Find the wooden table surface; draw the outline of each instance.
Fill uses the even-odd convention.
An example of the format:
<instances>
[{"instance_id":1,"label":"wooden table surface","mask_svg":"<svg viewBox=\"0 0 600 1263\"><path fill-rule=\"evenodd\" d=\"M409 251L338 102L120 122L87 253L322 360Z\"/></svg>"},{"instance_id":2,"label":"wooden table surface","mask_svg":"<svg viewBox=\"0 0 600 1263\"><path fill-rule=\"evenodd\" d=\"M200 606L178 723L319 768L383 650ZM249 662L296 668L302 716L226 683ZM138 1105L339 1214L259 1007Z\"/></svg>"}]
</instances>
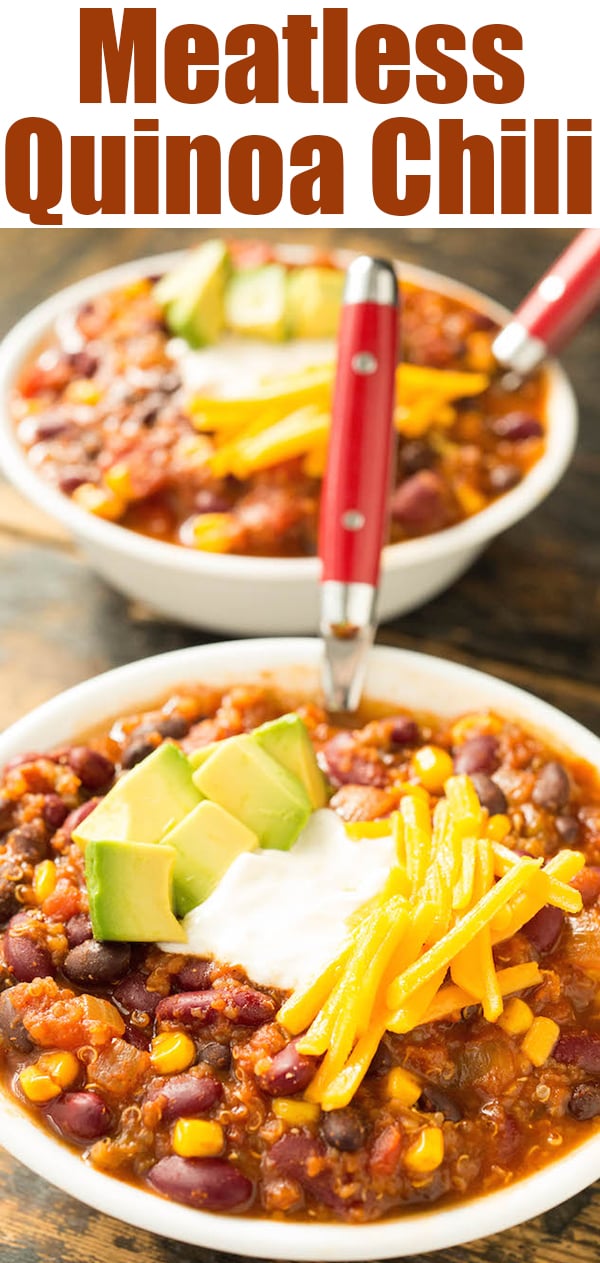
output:
<instances>
[{"instance_id":1,"label":"wooden table surface","mask_svg":"<svg viewBox=\"0 0 600 1263\"><path fill-rule=\"evenodd\" d=\"M557 492L527 520L497 539L463 580L427 606L380 629L380 642L418 649L477 666L540 695L600 732L600 520L600 378L598 353L600 320L591 322L564 356L581 408L581 436L574 462ZM130 605L90 571L59 528L7 487L0 485L0 723L3 727L54 693L102 670L155 653L214 638L169 623L139 605ZM105 1263L131 1263L136 1255L149 1263L206 1263L223 1257L142 1233L94 1212L55 1191L0 1151L0 1260L4 1263ZM570 238L562 230L454 230L278 232L280 240L309 239L395 254L458 277L513 307ZM196 240L198 233L144 230L64 230L5 230L0 233L0 335L31 307L59 287L105 266ZM435 1263L518 1263L561 1263L567 1254L579 1263L593 1263L600 1249L600 1184L530 1224L474 1244L428 1256Z\"/></svg>"}]
</instances>

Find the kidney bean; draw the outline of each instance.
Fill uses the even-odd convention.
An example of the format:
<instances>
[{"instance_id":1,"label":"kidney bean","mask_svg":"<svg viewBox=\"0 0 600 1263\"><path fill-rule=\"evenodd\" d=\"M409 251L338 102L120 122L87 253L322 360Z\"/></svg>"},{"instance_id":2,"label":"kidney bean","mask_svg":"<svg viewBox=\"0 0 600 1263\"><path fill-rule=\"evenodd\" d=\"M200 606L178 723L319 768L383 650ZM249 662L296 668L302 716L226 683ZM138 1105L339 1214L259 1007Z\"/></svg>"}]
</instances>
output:
<instances>
[{"instance_id":1,"label":"kidney bean","mask_svg":"<svg viewBox=\"0 0 600 1263\"><path fill-rule=\"evenodd\" d=\"M4 926L19 910L20 904L17 898L16 893L17 886L20 884L19 880L15 875L10 865L3 865L0 869L0 926Z\"/></svg>"},{"instance_id":2,"label":"kidney bean","mask_svg":"<svg viewBox=\"0 0 600 1263\"><path fill-rule=\"evenodd\" d=\"M275 1002L266 994L250 987L241 986L228 988L221 993L225 997L224 1014L233 1023L248 1027L259 1026L273 1018L276 1008Z\"/></svg>"},{"instance_id":3,"label":"kidney bean","mask_svg":"<svg viewBox=\"0 0 600 1263\"><path fill-rule=\"evenodd\" d=\"M88 913L77 913L66 922L65 929L68 943L70 948L74 948L79 946L84 942L93 938L93 934L91 922Z\"/></svg>"},{"instance_id":4,"label":"kidney bean","mask_svg":"<svg viewBox=\"0 0 600 1263\"><path fill-rule=\"evenodd\" d=\"M210 1074L201 1075L181 1074L166 1080L162 1085L154 1084L150 1088L146 1099L151 1100L162 1099L162 1122L170 1123L181 1117L188 1117L207 1113L222 1097L223 1090L221 1082Z\"/></svg>"},{"instance_id":5,"label":"kidney bean","mask_svg":"<svg viewBox=\"0 0 600 1263\"><path fill-rule=\"evenodd\" d=\"M424 1089L418 1102L419 1110L432 1113L442 1113L448 1121L457 1122L463 1118L462 1112L455 1100L447 1093L433 1084L428 1084Z\"/></svg>"},{"instance_id":6,"label":"kidney bean","mask_svg":"<svg viewBox=\"0 0 600 1263\"><path fill-rule=\"evenodd\" d=\"M393 725L390 736L393 743L399 746L410 746L418 744L420 740L420 731L416 722L407 716L397 716L393 718Z\"/></svg>"},{"instance_id":7,"label":"kidney bean","mask_svg":"<svg viewBox=\"0 0 600 1263\"><path fill-rule=\"evenodd\" d=\"M531 414L521 411L513 411L495 419L492 424L492 431L499 437L512 442L519 442L534 437L541 437L544 432L542 424L538 418Z\"/></svg>"},{"instance_id":8,"label":"kidney bean","mask_svg":"<svg viewBox=\"0 0 600 1263\"><path fill-rule=\"evenodd\" d=\"M487 477L488 485L491 492L495 494L502 494L514 488L522 480L522 472L518 466L509 464L495 465L489 470Z\"/></svg>"},{"instance_id":9,"label":"kidney bean","mask_svg":"<svg viewBox=\"0 0 600 1263\"><path fill-rule=\"evenodd\" d=\"M6 772L11 771L26 764L33 764L40 760L53 761L52 756L45 753L41 753L36 751L29 751L15 755L5 764L4 771Z\"/></svg>"},{"instance_id":10,"label":"kidney bean","mask_svg":"<svg viewBox=\"0 0 600 1263\"><path fill-rule=\"evenodd\" d=\"M600 895L600 867L596 866L586 866L572 879L570 884L581 893L584 907L589 907L593 905Z\"/></svg>"},{"instance_id":11,"label":"kidney bean","mask_svg":"<svg viewBox=\"0 0 600 1263\"><path fill-rule=\"evenodd\" d=\"M492 778L482 772L475 772L471 774L471 779L481 805L487 810L490 816L506 813L507 808L507 801L503 791Z\"/></svg>"},{"instance_id":12,"label":"kidney bean","mask_svg":"<svg viewBox=\"0 0 600 1263\"><path fill-rule=\"evenodd\" d=\"M69 814L69 807L58 794L50 794L45 797L42 813L44 821L50 830L54 832L61 827Z\"/></svg>"},{"instance_id":13,"label":"kidney bean","mask_svg":"<svg viewBox=\"0 0 600 1263\"><path fill-rule=\"evenodd\" d=\"M45 827L42 821L36 819L30 823L18 827L8 837L6 843L8 853L19 860L34 865L46 858L48 854L48 844Z\"/></svg>"},{"instance_id":14,"label":"kidney bean","mask_svg":"<svg viewBox=\"0 0 600 1263\"><path fill-rule=\"evenodd\" d=\"M99 358L86 349L83 349L78 351L69 353L68 360L75 373L79 377L90 378L94 376L99 366Z\"/></svg>"},{"instance_id":15,"label":"kidney bean","mask_svg":"<svg viewBox=\"0 0 600 1263\"><path fill-rule=\"evenodd\" d=\"M46 946L21 932L26 920L26 913L19 913L10 920L4 936L4 955L6 964L18 982L30 982L39 977L53 976L55 971L51 955Z\"/></svg>"},{"instance_id":16,"label":"kidney bean","mask_svg":"<svg viewBox=\"0 0 600 1263\"><path fill-rule=\"evenodd\" d=\"M324 1157L325 1149L323 1143L305 1132L293 1131L285 1134L272 1146L265 1160L265 1170L267 1175L274 1173L287 1179L297 1180L303 1189L317 1197L322 1203L331 1207L339 1214L347 1210L347 1202L337 1193L331 1171L322 1168L320 1160Z\"/></svg>"},{"instance_id":17,"label":"kidney bean","mask_svg":"<svg viewBox=\"0 0 600 1263\"><path fill-rule=\"evenodd\" d=\"M436 457L432 449L426 441L421 439L415 439L402 444L400 452L401 463L405 475L409 476L430 467L435 463Z\"/></svg>"},{"instance_id":18,"label":"kidney bean","mask_svg":"<svg viewBox=\"0 0 600 1263\"><path fill-rule=\"evenodd\" d=\"M66 495L72 495L77 488L85 483L97 481L97 477L92 467L83 465L79 466L67 466L63 468L58 479L58 488Z\"/></svg>"},{"instance_id":19,"label":"kidney bean","mask_svg":"<svg viewBox=\"0 0 600 1263\"><path fill-rule=\"evenodd\" d=\"M121 756L121 764L124 769L129 770L151 754L156 747L156 743L148 738L133 738L123 749Z\"/></svg>"},{"instance_id":20,"label":"kidney bean","mask_svg":"<svg viewBox=\"0 0 600 1263\"><path fill-rule=\"evenodd\" d=\"M46 1108L45 1112L57 1129L65 1138L76 1141L85 1141L97 1139L107 1134L112 1127L112 1118L109 1110L99 1093L90 1090L67 1092L50 1103Z\"/></svg>"},{"instance_id":21,"label":"kidney bean","mask_svg":"<svg viewBox=\"0 0 600 1263\"><path fill-rule=\"evenodd\" d=\"M210 989L196 992L185 992L161 999L156 1010L156 1019L159 1024L165 1022L191 1026L202 1025L216 1019L219 1011L214 1007L218 994Z\"/></svg>"},{"instance_id":22,"label":"kidney bean","mask_svg":"<svg viewBox=\"0 0 600 1263\"><path fill-rule=\"evenodd\" d=\"M321 752L320 759L324 766L326 774L335 787L347 784L373 786L382 788L388 784L388 771L373 751L369 758L369 752L359 746L351 733L341 732L326 743Z\"/></svg>"},{"instance_id":23,"label":"kidney bean","mask_svg":"<svg viewBox=\"0 0 600 1263\"><path fill-rule=\"evenodd\" d=\"M216 1042L209 1042L199 1049L199 1060L216 1069L227 1070L231 1064L231 1050L229 1045Z\"/></svg>"},{"instance_id":24,"label":"kidney bean","mask_svg":"<svg viewBox=\"0 0 600 1263\"><path fill-rule=\"evenodd\" d=\"M586 1031L579 1033L566 1033L559 1038L552 1054L555 1060L561 1064L572 1065L591 1075L600 1076L600 1033L596 1032Z\"/></svg>"},{"instance_id":25,"label":"kidney bean","mask_svg":"<svg viewBox=\"0 0 600 1263\"><path fill-rule=\"evenodd\" d=\"M133 973L124 978L115 989L113 993L115 1001L123 1008L130 1012L143 1012L151 1014L155 1012L161 998L157 992L149 991L145 984L145 977L140 973Z\"/></svg>"},{"instance_id":26,"label":"kidney bean","mask_svg":"<svg viewBox=\"0 0 600 1263\"><path fill-rule=\"evenodd\" d=\"M561 840L565 845L570 847L575 845L579 838L579 822L575 817L568 815L558 815L555 820L555 826Z\"/></svg>"},{"instance_id":27,"label":"kidney bean","mask_svg":"<svg viewBox=\"0 0 600 1263\"><path fill-rule=\"evenodd\" d=\"M578 1120L585 1121L600 1115L600 1083L583 1083L574 1086L571 1092L568 1108L570 1113Z\"/></svg>"},{"instance_id":28,"label":"kidney bean","mask_svg":"<svg viewBox=\"0 0 600 1263\"><path fill-rule=\"evenodd\" d=\"M70 840L73 832L95 808L100 800L97 798L92 798L69 813L64 822L63 827L65 833Z\"/></svg>"},{"instance_id":29,"label":"kidney bean","mask_svg":"<svg viewBox=\"0 0 600 1263\"><path fill-rule=\"evenodd\" d=\"M97 751L85 746L77 746L69 750L67 757L68 763L85 788L92 791L97 791L106 788L114 776L114 766L111 760Z\"/></svg>"},{"instance_id":30,"label":"kidney bean","mask_svg":"<svg viewBox=\"0 0 600 1263\"><path fill-rule=\"evenodd\" d=\"M323 1116L320 1127L320 1131L327 1144L343 1152L354 1152L361 1148L365 1139L365 1128L363 1122L353 1110L346 1108L326 1112Z\"/></svg>"},{"instance_id":31,"label":"kidney bean","mask_svg":"<svg viewBox=\"0 0 600 1263\"><path fill-rule=\"evenodd\" d=\"M480 734L469 739L454 753L454 768L457 773L470 775L477 772L489 775L498 767L498 740L491 734Z\"/></svg>"},{"instance_id":32,"label":"kidney bean","mask_svg":"<svg viewBox=\"0 0 600 1263\"><path fill-rule=\"evenodd\" d=\"M532 795L532 800L536 806L557 813L568 801L570 794L570 780L567 772L560 762L554 760L546 763L537 776Z\"/></svg>"},{"instance_id":33,"label":"kidney bean","mask_svg":"<svg viewBox=\"0 0 600 1263\"><path fill-rule=\"evenodd\" d=\"M123 1035L123 1039L132 1046L142 1051L148 1051L150 1046L152 1035L151 1024L147 1027L140 1027L128 1018L125 1019L125 1031Z\"/></svg>"},{"instance_id":34,"label":"kidney bean","mask_svg":"<svg viewBox=\"0 0 600 1263\"><path fill-rule=\"evenodd\" d=\"M0 793L0 834L3 834L10 830L14 822L16 805L13 800Z\"/></svg>"},{"instance_id":35,"label":"kidney bean","mask_svg":"<svg viewBox=\"0 0 600 1263\"><path fill-rule=\"evenodd\" d=\"M186 962L173 980L175 986L178 991L204 991L210 987L212 976L212 962L202 959L193 959Z\"/></svg>"},{"instance_id":36,"label":"kidney bean","mask_svg":"<svg viewBox=\"0 0 600 1263\"><path fill-rule=\"evenodd\" d=\"M69 950L62 967L65 974L70 980L82 984L104 984L113 982L128 970L130 959L130 948L128 944L112 942L99 942L92 939L83 942Z\"/></svg>"},{"instance_id":37,"label":"kidney bean","mask_svg":"<svg viewBox=\"0 0 600 1263\"><path fill-rule=\"evenodd\" d=\"M219 513L226 512L231 509L231 500L224 494L218 490L213 490L206 488L202 488L196 495L194 501L194 509L196 513L200 515L208 513Z\"/></svg>"},{"instance_id":38,"label":"kidney bean","mask_svg":"<svg viewBox=\"0 0 600 1263\"><path fill-rule=\"evenodd\" d=\"M542 954L551 952L557 946L564 924L564 913L559 909L548 905L543 908L523 926L523 932L538 952Z\"/></svg>"},{"instance_id":39,"label":"kidney bean","mask_svg":"<svg viewBox=\"0 0 600 1263\"><path fill-rule=\"evenodd\" d=\"M439 475L432 470L424 469L412 475L396 487L391 496L391 515L393 520L410 529L422 529L442 525L446 518L444 485Z\"/></svg>"},{"instance_id":40,"label":"kidney bean","mask_svg":"<svg viewBox=\"0 0 600 1263\"><path fill-rule=\"evenodd\" d=\"M162 1159L149 1171L148 1180L157 1190L170 1198L202 1210L221 1212L247 1209L253 1199L254 1189L252 1182L235 1166L221 1158L186 1159L173 1155Z\"/></svg>"},{"instance_id":41,"label":"kidney bean","mask_svg":"<svg viewBox=\"0 0 600 1263\"><path fill-rule=\"evenodd\" d=\"M291 1096L303 1091L311 1081L316 1071L318 1061L316 1057L299 1053L295 1040L291 1042L273 1056L267 1069L257 1075L258 1082L262 1090L272 1096Z\"/></svg>"},{"instance_id":42,"label":"kidney bean","mask_svg":"<svg viewBox=\"0 0 600 1263\"><path fill-rule=\"evenodd\" d=\"M9 991L5 991L0 994L0 1036L12 1047L21 1052L28 1052L33 1046L22 1020L15 1010Z\"/></svg>"}]
</instances>

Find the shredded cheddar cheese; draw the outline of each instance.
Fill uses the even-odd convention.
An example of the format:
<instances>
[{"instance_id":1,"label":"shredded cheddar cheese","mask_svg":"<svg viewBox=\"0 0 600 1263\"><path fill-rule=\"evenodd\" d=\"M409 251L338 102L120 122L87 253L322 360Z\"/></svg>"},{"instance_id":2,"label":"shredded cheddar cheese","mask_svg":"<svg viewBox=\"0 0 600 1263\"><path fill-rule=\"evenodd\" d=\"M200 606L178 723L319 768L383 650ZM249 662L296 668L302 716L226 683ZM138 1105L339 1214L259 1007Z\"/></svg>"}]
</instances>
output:
<instances>
[{"instance_id":1,"label":"shredded cheddar cheese","mask_svg":"<svg viewBox=\"0 0 600 1263\"><path fill-rule=\"evenodd\" d=\"M304 1097L326 1111L345 1107L357 1091L386 1030L406 1034L419 1025L453 1018L470 1005L481 1005L485 1019L494 1023L503 1017L504 999L541 983L539 965L533 961L497 970L492 948L511 936L548 903L572 915L582 908L581 894L567 884L585 864L580 852L562 850L545 865L542 860L516 854L503 844L507 829L490 830L487 812L480 804L469 776L449 776L442 797L435 801L423 790L402 794L398 812L386 821L372 823L372 832L393 834L397 856L383 891L366 906L339 954L306 989L293 993L279 1013L279 1021L291 1034L300 1035L298 1051L323 1058ZM540 1059L551 1042L545 1026L538 1023L528 1056ZM516 1011L514 1003L507 1013L508 1029ZM357 826L348 827L358 837Z\"/></svg>"}]
</instances>

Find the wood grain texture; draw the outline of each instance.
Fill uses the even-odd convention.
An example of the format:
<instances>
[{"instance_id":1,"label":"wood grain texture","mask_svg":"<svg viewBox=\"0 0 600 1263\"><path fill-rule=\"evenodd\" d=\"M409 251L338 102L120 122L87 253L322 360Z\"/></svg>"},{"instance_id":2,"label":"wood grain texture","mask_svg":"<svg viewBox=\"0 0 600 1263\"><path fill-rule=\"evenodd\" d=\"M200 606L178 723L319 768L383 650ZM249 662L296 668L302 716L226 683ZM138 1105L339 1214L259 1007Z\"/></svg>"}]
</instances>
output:
<instances>
[{"instance_id":1,"label":"wood grain texture","mask_svg":"<svg viewBox=\"0 0 600 1263\"><path fill-rule=\"evenodd\" d=\"M600 421L599 320L595 318L563 357L581 407L581 435L576 457L560 487L541 508L494 543L461 581L422 609L380 629L380 642L419 649L473 665L530 689L600 732ZM52 694L96 672L151 654L215 638L168 623L145 607L129 603L93 574L58 526L4 485L0 485L0 725L9 723ZM131 1263L135 1257L151 1263L215 1263L221 1256L150 1236L95 1213L57 1192L0 1151L0 1263ZM426 230L277 232L287 242L309 238L323 246L337 244L396 255L458 277L513 307L566 243L570 234L556 230L458 230L443 232ZM26 310L58 288L102 267L198 240L195 231L71 230L6 230L0 233L0 335ZM600 1253L600 1186L596 1186L524 1227L473 1244L427 1256L434 1263L542 1263L592 1263Z\"/></svg>"}]
</instances>

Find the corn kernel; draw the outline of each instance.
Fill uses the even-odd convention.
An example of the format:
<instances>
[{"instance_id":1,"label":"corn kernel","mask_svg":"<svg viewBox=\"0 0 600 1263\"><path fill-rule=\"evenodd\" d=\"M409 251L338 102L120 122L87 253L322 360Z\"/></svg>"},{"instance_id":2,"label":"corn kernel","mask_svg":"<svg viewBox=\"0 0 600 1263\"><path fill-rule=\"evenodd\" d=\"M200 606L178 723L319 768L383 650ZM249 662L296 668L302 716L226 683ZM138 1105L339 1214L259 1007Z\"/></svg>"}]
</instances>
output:
<instances>
[{"instance_id":1,"label":"corn kernel","mask_svg":"<svg viewBox=\"0 0 600 1263\"><path fill-rule=\"evenodd\" d=\"M104 481L106 485L116 496L124 501L127 501L133 498L133 493L130 470L125 461L120 461L116 463L104 473Z\"/></svg>"},{"instance_id":2,"label":"corn kernel","mask_svg":"<svg viewBox=\"0 0 600 1263\"><path fill-rule=\"evenodd\" d=\"M471 516L481 511L486 505L486 499L479 490L466 482L462 481L456 481L454 488L455 494L464 512L467 516Z\"/></svg>"},{"instance_id":3,"label":"corn kernel","mask_svg":"<svg viewBox=\"0 0 600 1263\"><path fill-rule=\"evenodd\" d=\"M514 1035L524 1034L531 1028L534 1018L531 1008L521 999L517 997L512 997L505 1006L504 1010L498 1019L498 1025L509 1034Z\"/></svg>"},{"instance_id":4,"label":"corn kernel","mask_svg":"<svg viewBox=\"0 0 600 1263\"><path fill-rule=\"evenodd\" d=\"M509 835L511 828L511 822L508 816L504 814L498 814L491 817L488 821L486 828L486 835L492 841L501 842Z\"/></svg>"},{"instance_id":5,"label":"corn kernel","mask_svg":"<svg viewBox=\"0 0 600 1263\"><path fill-rule=\"evenodd\" d=\"M99 401L101 397L101 393L96 384L86 379L77 379L70 383L65 392L65 397L70 403L91 406L95 406Z\"/></svg>"},{"instance_id":6,"label":"corn kernel","mask_svg":"<svg viewBox=\"0 0 600 1263\"><path fill-rule=\"evenodd\" d=\"M33 884L33 888L37 903L42 904L47 897L52 894L56 886L57 881L55 863L51 860L46 860L36 865L34 872Z\"/></svg>"},{"instance_id":7,"label":"corn kernel","mask_svg":"<svg viewBox=\"0 0 600 1263\"><path fill-rule=\"evenodd\" d=\"M193 1041L184 1031L170 1031L157 1034L152 1041L150 1052L151 1063L159 1073L169 1074L181 1072L189 1068L193 1063L196 1057L196 1049Z\"/></svg>"},{"instance_id":8,"label":"corn kernel","mask_svg":"<svg viewBox=\"0 0 600 1263\"><path fill-rule=\"evenodd\" d=\"M536 1017L521 1044L522 1050L535 1067L542 1066L551 1054L559 1036L560 1029L557 1023L551 1019L544 1017Z\"/></svg>"},{"instance_id":9,"label":"corn kernel","mask_svg":"<svg viewBox=\"0 0 600 1263\"><path fill-rule=\"evenodd\" d=\"M19 1075L19 1082L25 1095L31 1102L41 1104L53 1099L74 1083L80 1072L80 1063L71 1051L50 1054L43 1054L38 1061L24 1068Z\"/></svg>"},{"instance_id":10,"label":"corn kernel","mask_svg":"<svg viewBox=\"0 0 600 1263\"><path fill-rule=\"evenodd\" d=\"M232 515L225 512L215 512L200 515L195 521L192 530L193 538L195 547L203 551L218 552L224 553L229 551L233 538L232 529Z\"/></svg>"},{"instance_id":11,"label":"corn kernel","mask_svg":"<svg viewBox=\"0 0 600 1263\"><path fill-rule=\"evenodd\" d=\"M306 1101L289 1098L275 1098L272 1103L273 1111L278 1118L293 1126L301 1127L317 1122L320 1115L320 1105Z\"/></svg>"},{"instance_id":12,"label":"corn kernel","mask_svg":"<svg viewBox=\"0 0 600 1263\"><path fill-rule=\"evenodd\" d=\"M344 827L348 837L359 840L369 838L374 838L388 836L393 832L393 817L388 817L380 820L365 821L345 822Z\"/></svg>"},{"instance_id":13,"label":"corn kernel","mask_svg":"<svg viewBox=\"0 0 600 1263\"><path fill-rule=\"evenodd\" d=\"M444 1139L442 1131L436 1127L426 1127L420 1133L418 1137L411 1145L405 1154L405 1163L414 1174L430 1174L441 1165L444 1155Z\"/></svg>"},{"instance_id":14,"label":"corn kernel","mask_svg":"<svg viewBox=\"0 0 600 1263\"><path fill-rule=\"evenodd\" d=\"M124 501L107 487L98 486L92 483L82 483L72 494L73 501L86 511L105 520L116 521L122 516L126 506Z\"/></svg>"},{"instance_id":15,"label":"corn kernel","mask_svg":"<svg viewBox=\"0 0 600 1263\"><path fill-rule=\"evenodd\" d=\"M446 780L453 775L454 768L451 756L442 748L431 745L421 747L413 756L411 767L423 787L432 792L441 791Z\"/></svg>"},{"instance_id":16,"label":"corn kernel","mask_svg":"<svg viewBox=\"0 0 600 1263\"><path fill-rule=\"evenodd\" d=\"M223 1150L225 1141L223 1128L218 1122L198 1119L180 1118L175 1125L173 1133L173 1148L175 1153L184 1158L219 1156Z\"/></svg>"},{"instance_id":17,"label":"corn kernel","mask_svg":"<svg viewBox=\"0 0 600 1263\"><path fill-rule=\"evenodd\" d=\"M408 1108L415 1104L421 1095L422 1087L416 1078L402 1067L395 1067L387 1073L385 1084L385 1092L387 1097L397 1101Z\"/></svg>"}]
</instances>

